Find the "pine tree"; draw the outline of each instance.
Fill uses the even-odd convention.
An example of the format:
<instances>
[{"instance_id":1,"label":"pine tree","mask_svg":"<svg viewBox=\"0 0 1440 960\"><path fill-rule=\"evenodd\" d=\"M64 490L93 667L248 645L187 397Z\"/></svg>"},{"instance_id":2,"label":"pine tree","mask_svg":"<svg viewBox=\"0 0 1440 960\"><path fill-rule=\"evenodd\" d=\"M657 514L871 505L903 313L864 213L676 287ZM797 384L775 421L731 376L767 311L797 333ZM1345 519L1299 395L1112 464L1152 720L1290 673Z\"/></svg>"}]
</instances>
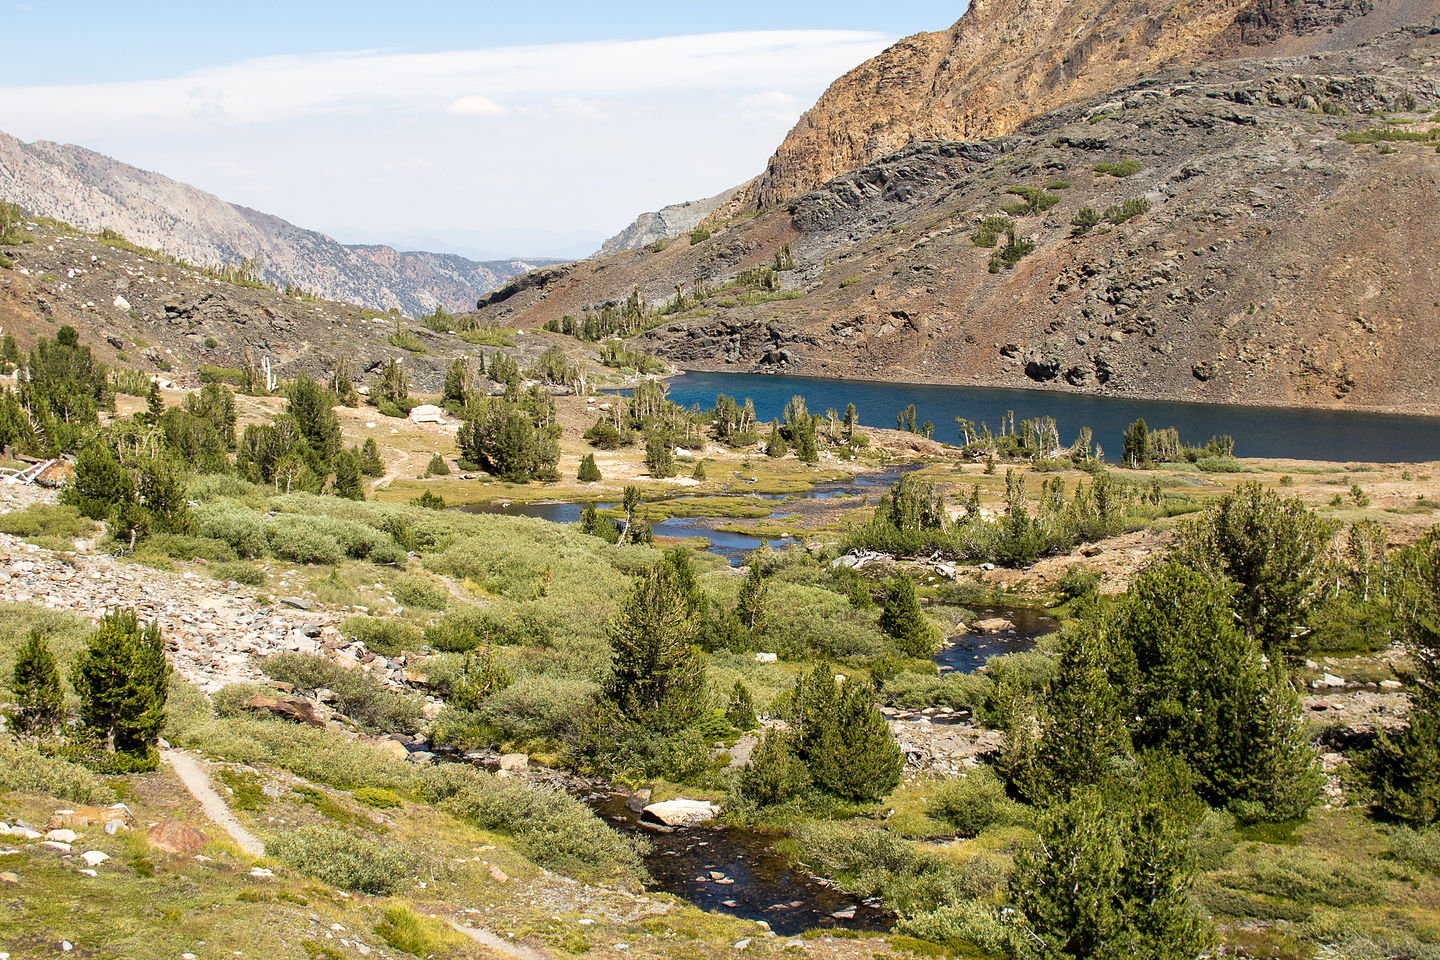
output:
<instances>
[{"instance_id":1,"label":"pine tree","mask_svg":"<svg viewBox=\"0 0 1440 960\"><path fill-rule=\"evenodd\" d=\"M577 475L577 480L582 483L592 483L602 481L602 476L595 460L594 454L587 453L581 460Z\"/></svg>"},{"instance_id":2,"label":"pine tree","mask_svg":"<svg viewBox=\"0 0 1440 960\"><path fill-rule=\"evenodd\" d=\"M335 496L363 502L365 496L359 458L349 451L342 450L335 459L335 477L332 491Z\"/></svg>"},{"instance_id":3,"label":"pine tree","mask_svg":"<svg viewBox=\"0 0 1440 960\"><path fill-rule=\"evenodd\" d=\"M649 434L646 439L645 467L652 477L667 478L675 475L674 454L669 436L662 432L657 431Z\"/></svg>"},{"instance_id":4,"label":"pine tree","mask_svg":"<svg viewBox=\"0 0 1440 960\"><path fill-rule=\"evenodd\" d=\"M134 611L116 610L103 616L95 632L87 638L85 649L76 657L71 680L79 699L81 718L87 728L103 738L107 751L148 754L164 722L170 670L157 622L141 627Z\"/></svg>"},{"instance_id":5,"label":"pine tree","mask_svg":"<svg viewBox=\"0 0 1440 960\"><path fill-rule=\"evenodd\" d=\"M373 437L368 437L361 448L361 466L363 474L373 477L383 476L385 472L385 466L379 452L378 445Z\"/></svg>"},{"instance_id":6,"label":"pine tree","mask_svg":"<svg viewBox=\"0 0 1440 960\"><path fill-rule=\"evenodd\" d=\"M930 658L940 640L939 631L922 610L914 582L903 574L897 574L886 583L883 607L879 623L881 630L895 641L897 647L908 656L919 658Z\"/></svg>"},{"instance_id":7,"label":"pine tree","mask_svg":"<svg viewBox=\"0 0 1440 960\"><path fill-rule=\"evenodd\" d=\"M441 405L453 414L457 414L466 407L466 390L467 376L463 359L457 358L448 369L444 381L442 390Z\"/></svg>"},{"instance_id":8,"label":"pine tree","mask_svg":"<svg viewBox=\"0 0 1440 960\"><path fill-rule=\"evenodd\" d=\"M852 441L854 434L854 430L858 422L856 409L853 402L847 404L843 417L844 437L847 442Z\"/></svg>"},{"instance_id":9,"label":"pine tree","mask_svg":"<svg viewBox=\"0 0 1440 960\"><path fill-rule=\"evenodd\" d=\"M788 449L785 440L781 434L778 420L772 420L771 429L765 448L766 455L772 458L782 458L786 456Z\"/></svg>"},{"instance_id":10,"label":"pine tree","mask_svg":"<svg viewBox=\"0 0 1440 960\"><path fill-rule=\"evenodd\" d=\"M699 482L704 482L707 478L703 460L697 460L696 465L691 478Z\"/></svg>"},{"instance_id":11,"label":"pine tree","mask_svg":"<svg viewBox=\"0 0 1440 960\"><path fill-rule=\"evenodd\" d=\"M737 680L731 692L727 707L727 719L736 730L746 731L753 729L757 723L752 695L743 682Z\"/></svg>"},{"instance_id":12,"label":"pine tree","mask_svg":"<svg viewBox=\"0 0 1440 960\"><path fill-rule=\"evenodd\" d=\"M874 690L869 684L848 683L840 690L834 717L824 724L819 740L808 758L810 770L815 782L833 794L849 800L874 802L880 800L900 783L903 766L903 757L875 700Z\"/></svg>"},{"instance_id":13,"label":"pine tree","mask_svg":"<svg viewBox=\"0 0 1440 960\"><path fill-rule=\"evenodd\" d=\"M763 629L766 617L766 596L768 587L765 575L759 564L752 564L741 586L736 613L742 625L753 635Z\"/></svg>"},{"instance_id":14,"label":"pine tree","mask_svg":"<svg viewBox=\"0 0 1440 960\"><path fill-rule=\"evenodd\" d=\"M806 765L797 755L792 737L781 731L770 729L765 732L740 775L740 793L761 807L787 802L805 792L810 785L810 776Z\"/></svg>"},{"instance_id":15,"label":"pine tree","mask_svg":"<svg viewBox=\"0 0 1440 960\"><path fill-rule=\"evenodd\" d=\"M147 411L141 418L145 424L154 426L159 424L165 408L158 381L151 381L150 387L147 397Z\"/></svg>"},{"instance_id":16,"label":"pine tree","mask_svg":"<svg viewBox=\"0 0 1440 960\"><path fill-rule=\"evenodd\" d=\"M64 699L60 674L53 656L39 631L33 629L17 653L11 685L18 706L14 719L16 731L43 734L55 730L63 719Z\"/></svg>"},{"instance_id":17,"label":"pine tree","mask_svg":"<svg viewBox=\"0 0 1440 960\"><path fill-rule=\"evenodd\" d=\"M660 733L672 733L692 722L705 708L703 693L705 672L703 658L695 644L697 623L688 611L685 593L671 564L658 563L640 576L609 625L609 639L614 655L613 671L605 687L607 697L630 719Z\"/></svg>"},{"instance_id":18,"label":"pine tree","mask_svg":"<svg viewBox=\"0 0 1440 960\"><path fill-rule=\"evenodd\" d=\"M428 463L425 473L425 477L449 475L450 471L447 463L445 459L439 452L435 452Z\"/></svg>"},{"instance_id":19,"label":"pine tree","mask_svg":"<svg viewBox=\"0 0 1440 960\"><path fill-rule=\"evenodd\" d=\"M1068 802L1051 807L1040 820L1040 844L1019 855L1009 889L1019 912L1022 935L1016 943L1024 960L1080 960L1127 957L1184 960L1204 955L1213 942L1213 929L1191 909L1187 899L1197 871L1189 837L1204 808L1185 792L1183 777L1172 767L1161 763L1139 782L1084 788Z\"/></svg>"}]
</instances>

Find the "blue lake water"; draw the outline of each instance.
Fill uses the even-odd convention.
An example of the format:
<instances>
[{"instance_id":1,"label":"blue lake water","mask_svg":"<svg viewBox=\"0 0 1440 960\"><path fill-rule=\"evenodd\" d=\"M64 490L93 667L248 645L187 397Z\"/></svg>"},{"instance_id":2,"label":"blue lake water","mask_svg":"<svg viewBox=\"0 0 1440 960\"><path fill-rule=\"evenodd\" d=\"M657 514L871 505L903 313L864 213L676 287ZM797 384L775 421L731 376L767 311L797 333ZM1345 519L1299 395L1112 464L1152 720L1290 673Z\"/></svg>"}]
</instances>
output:
<instances>
[{"instance_id":1,"label":"blue lake water","mask_svg":"<svg viewBox=\"0 0 1440 960\"><path fill-rule=\"evenodd\" d=\"M760 421L777 418L792 395L803 395L811 412L822 413L829 407L841 412L853 401L862 425L894 428L896 413L913 403L920 423L929 418L935 426L934 439L957 442L956 417L987 422L995 433L1006 411L1013 411L1016 421L1044 416L1055 417L1063 444L1071 444L1082 426L1089 426L1112 463L1120 458L1122 429L1141 416L1151 428L1176 426L1183 441L1198 445L1219 433L1233 436L1236 456L1342 461L1405 462L1440 460L1440 418L1280 407L1249 407L1111 398L1046 391L907 384L748 374L689 373L670 380L670 399L684 406L713 407L717 393L753 400Z\"/></svg>"}]
</instances>

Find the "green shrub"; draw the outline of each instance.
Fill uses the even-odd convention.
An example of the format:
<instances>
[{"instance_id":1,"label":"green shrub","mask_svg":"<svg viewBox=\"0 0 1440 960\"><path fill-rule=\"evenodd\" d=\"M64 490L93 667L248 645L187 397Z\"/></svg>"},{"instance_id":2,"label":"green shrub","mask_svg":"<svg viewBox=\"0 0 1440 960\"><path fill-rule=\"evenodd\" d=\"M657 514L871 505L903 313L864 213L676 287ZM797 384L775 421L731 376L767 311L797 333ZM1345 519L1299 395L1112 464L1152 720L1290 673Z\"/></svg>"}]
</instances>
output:
<instances>
[{"instance_id":1,"label":"green shrub","mask_svg":"<svg viewBox=\"0 0 1440 960\"><path fill-rule=\"evenodd\" d=\"M93 535L100 529L97 524L81 515L77 507L66 505L54 505L32 504L25 509L0 515L0 533L11 535L48 549L63 551L71 551L75 548L74 539Z\"/></svg>"},{"instance_id":2,"label":"green shrub","mask_svg":"<svg viewBox=\"0 0 1440 960\"><path fill-rule=\"evenodd\" d=\"M370 807L378 809L392 809L401 806L402 802L400 795L389 789L373 787L362 787L356 789L352 794L355 800Z\"/></svg>"},{"instance_id":3,"label":"green shrub","mask_svg":"<svg viewBox=\"0 0 1440 960\"><path fill-rule=\"evenodd\" d=\"M993 825L1007 825L1027 822L1027 809L1006 795L1005 786L989 767L977 767L960 777L943 781L932 794L927 812L930 817L944 822L954 827L958 836L974 837Z\"/></svg>"},{"instance_id":4,"label":"green shrub","mask_svg":"<svg viewBox=\"0 0 1440 960\"><path fill-rule=\"evenodd\" d=\"M993 216L983 219L971 235L971 241L974 246L988 248L995 246L1000 236L1013 227L1015 223L1010 218L1001 216Z\"/></svg>"},{"instance_id":5,"label":"green shrub","mask_svg":"<svg viewBox=\"0 0 1440 960\"><path fill-rule=\"evenodd\" d=\"M521 852L540 864L577 876L637 875L641 869L636 841L610 829L583 803L560 791L501 780L474 770L450 765L423 769L417 789L421 796L444 810L483 829L505 830L513 835Z\"/></svg>"},{"instance_id":6,"label":"green shrub","mask_svg":"<svg viewBox=\"0 0 1440 960\"><path fill-rule=\"evenodd\" d=\"M1139 160L1131 158L1115 163L1101 163L1094 165L1095 173L1121 178L1129 177L1144 168L1144 164Z\"/></svg>"},{"instance_id":7,"label":"green shrub","mask_svg":"<svg viewBox=\"0 0 1440 960\"><path fill-rule=\"evenodd\" d=\"M270 548L262 518L255 513L242 507L226 504L202 503L193 511L197 535L226 543L241 557L256 558L265 556Z\"/></svg>"},{"instance_id":8,"label":"green shrub","mask_svg":"<svg viewBox=\"0 0 1440 960\"><path fill-rule=\"evenodd\" d=\"M232 581L250 586L262 586L266 581L266 575L264 571L250 563L239 561L219 563L210 570L213 577L220 581Z\"/></svg>"},{"instance_id":9,"label":"green shrub","mask_svg":"<svg viewBox=\"0 0 1440 960\"><path fill-rule=\"evenodd\" d=\"M1391 836L1391 853L1398 861L1440 877L1440 829L1435 828L1419 831L1406 827L1398 827Z\"/></svg>"},{"instance_id":10,"label":"green shrub","mask_svg":"<svg viewBox=\"0 0 1440 960\"><path fill-rule=\"evenodd\" d=\"M6 739L0 739L0 791L10 790L49 795L59 799L85 804L104 804L114 802L115 793L85 767L62 759L43 755L34 747Z\"/></svg>"},{"instance_id":11,"label":"green shrub","mask_svg":"<svg viewBox=\"0 0 1440 960\"><path fill-rule=\"evenodd\" d=\"M394 891L410 872L411 865L397 845L381 843L357 836L337 827L325 825L308 825L271 838L266 846L270 855L301 873L343 889L384 896Z\"/></svg>"},{"instance_id":12,"label":"green shrub","mask_svg":"<svg viewBox=\"0 0 1440 960\"><path fill-rule=\"evenodd\" d=\"M690 246L696 245L708 239L712 236L711 232L703 226L698 226L690 232L689 237Z\"/></svg>"},{"instance_id":13,"label":"green shrub","mask_svg":"<svg viewBox=\"0 0 1440 960\"><path fill-rule=\"evenodd\" d=\"M1202 457L1196 461L1196 466L1201 472L1220 473L1237 473L1246 472L1246 467L1240 460L1232 456L1215 456L1213 457Z\"/></svg>"},{"instance_id":14,"label":"green shrub","mask_svg":"<svg viewBox=\"0 0 1440 960\"><path fill-rule=\"evenodd\" d=\"M450 601L450 594L443 584L429 578L413 575L406 575L397 579L392 586L392 592L397 602L407 607L418 607L435 610L444 610Z\"/></svg>"},{"instance_id":15,"label":"green shrub","mask_svg":"<svg viewBox=\"0 0 1440 960\"><path fill-rule=\"evenodd\" d=\"M401 620L362 616L348 618L340 624L341 631L361 641L367 649L388 656L393 656L405 650L418 648L424 640L423 631L419 627Z\"/></svg>"},{"instance_id":16,"label":"green shrub","mask_svg":"<svg viewBox=\"0 0 1440 960\"><path fill-rule=\"evenodd\" d=\"M1005 956L1009 954L1010 932L1005 923L999 919L994 908L972 901L942 906L935 910L902 919L896 927L897 931L926 941L961 949L957 955L965 956L977 949L987 956ZM967 945L972 951L963 950Z\"/></svg>"},{"instance_id":17,"label":"green shrub","mask_svg":"<svg viewBox=\"0 0 1440 960\"><path fill-rule=\"evenodd\" d=\"M1118 205L1113 204L1106 207L1103 215L1106 220L1117 226L1142 215L1150 210L1150 203L1142 198L1131 198Z\"/></svg>"}]
</instances>

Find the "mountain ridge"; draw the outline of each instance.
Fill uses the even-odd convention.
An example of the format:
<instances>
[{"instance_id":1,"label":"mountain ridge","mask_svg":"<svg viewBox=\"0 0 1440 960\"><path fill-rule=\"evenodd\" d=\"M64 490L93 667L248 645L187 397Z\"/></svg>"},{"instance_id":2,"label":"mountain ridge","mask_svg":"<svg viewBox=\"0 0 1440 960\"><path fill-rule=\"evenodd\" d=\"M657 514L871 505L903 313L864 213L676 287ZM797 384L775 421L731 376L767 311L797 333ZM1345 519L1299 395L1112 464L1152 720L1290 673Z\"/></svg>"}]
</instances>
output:
<instances>
[{"instance_id":1,"label":"mountain ridge","mask_svg":"<svg viewBox=\"0 0 1440 960\"><path fill-rule=\"evenodd\" d=\"M453 311L468 308L483 294L535 267L562 261L539 258L477 261L451 254L400 250L381 244L344 244L323 233L303 228L272 214L230 202L198 188L77 145L41 140L28 144L0 130L0 195L37 215L53 218L92 232L111 228L131 241L201 265L234 265L249 257L257 261L261 278L278 286L291 285L325 298L356 303L379 310L397 309L411 317L433 312L437 306Z\"/></svg>"}]
</instances>

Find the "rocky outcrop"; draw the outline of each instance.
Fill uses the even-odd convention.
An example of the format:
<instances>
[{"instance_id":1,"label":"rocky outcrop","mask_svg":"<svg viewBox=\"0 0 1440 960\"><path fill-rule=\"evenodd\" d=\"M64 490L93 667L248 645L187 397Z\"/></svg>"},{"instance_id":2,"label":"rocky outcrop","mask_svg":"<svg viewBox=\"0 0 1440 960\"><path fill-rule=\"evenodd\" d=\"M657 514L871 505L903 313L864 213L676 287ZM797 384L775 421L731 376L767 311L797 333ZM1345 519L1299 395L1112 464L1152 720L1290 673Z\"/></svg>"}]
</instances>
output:
<instances>
[{"instance_id":1,"label":"rocky outcrop","mask_svg":"<svg viewBox=\"0 0 1440 960\"><path fill-rule=\"evenodd\" d=\"M433 312L437 305L452 311L470 308L480 296L516 276L553 260L472 261L455 255L399 251L386 246L347 246L322 233L307 230L272 215L230 203L204 191L77 146L43 141L27 144L0 131L0 197L20 204L34 215L55 218L92 233L108 227L135 243L201 266L237 265L247 258L257 261L262 279L278 286L289 284L324 298L356 303L380 310L398 309L411 317Z\"/></svg>"},{"instance_id":2,"label":"rocky outcrop","mask_svg":"<svg viewBox=\"0 0 1440 960\"><path fill-rule=\"evenodd\" d=\"M947 30L909 36L838 79L797 123L777 149L747 197L752 208L762 209L791 199L912 142L931 139L972 140L1008 134L1028 120L1057 107L1129 84L1161 68L1254 53L1256 47L1298 36L1318 36L1374 9L1372 0L1187 0L1171 4L1147 0L973 0L963 17ZM1412 8L1415 19L1424 19L1434 0L1395 0L1389 5Z\"/></svg>"},{"instance_id":3,"label":"rocky outcrop","mask_svg":"<svg viewBox=\"0 0 1440 960\"><path fill-rule=\"evenodd\" d=\"M723 205L728 204L742 188L737 186L710 198L669 205L658 210L640 214L628 227L605 241L595 255L601 257L627 250L634 250L690 232Z\"/></svg>"}]
</instances>

